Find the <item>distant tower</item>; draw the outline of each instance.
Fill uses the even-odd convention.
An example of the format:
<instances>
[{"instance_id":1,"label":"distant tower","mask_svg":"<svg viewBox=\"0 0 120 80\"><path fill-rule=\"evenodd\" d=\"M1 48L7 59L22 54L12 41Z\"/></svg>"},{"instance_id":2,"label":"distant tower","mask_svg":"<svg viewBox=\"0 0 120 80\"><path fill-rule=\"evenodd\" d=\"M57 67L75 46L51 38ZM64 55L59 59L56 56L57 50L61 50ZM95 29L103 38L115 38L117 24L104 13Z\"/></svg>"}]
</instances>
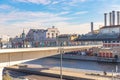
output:
<instances>
[{"instance_id":1,"label":"distant tower","mask_svg":"<svg viewBox=\"0 0 120 80\"><path fill-rule=\"evenodd\" d=\"M118 10L117 13L117 25L120 25L120 12Z\"/></svg>"},{"instance_id":2,"label":"distant tower","mask_svg":"<svg viewBox=\"0 0 120 80\"><path fill-rule=\"evenodd\" d=\"M23 45L23 49L25 46L24 47L25 44L25 33L23 29L22 37Z\"/></svg>"},{"instance_id":3,"label":"distant tower","mask_svg":"<svg viewBox=\"0 0 120 80\"><path fill-rule=\"evenodd\" d=\"M112 13L110 11L109 16L109 23L111 27L112 24Z\"/></svg>"},{"instance_id":4,"label":"distant tower","mask_svg":"<svg viewBox=\"0 0 120 80\"><path fill-rule=\"evenodd\" d=\"M115 11L112 11L112 24L115 25Z\"/></svg>"},{"instance_id":5,"label":"distant tower","mask_svg":"<svg viewBox=\"0 0 120 80\"><path fill-rule=\"evenodd\" d=\"M104 26L107 26L107 13L104 13Z\"/></svg>"},{"instance_id":6,"label":"distant tower","mask_svg":"<svg viewBox=\"0 0 120 80\"><path fill-rule=\"evenodd\" d=\"M93 34L94 33L93 26L93 22L91 22L91 33Z\"/></svg>"},{"instance_id":7,"label":"distant tower","mask_svg":"<svg viewBox=\"0 0 120 80\"><path fill-rule=\"evenodd\" d=\"M55 28L55 26L52 26L52 28Z\"/></svg>"},{"instance_id":8,"label":"distant tower","mask_svg":"<svg viewBox=\"0 0 120 80\"><path fill-rule=\"evenodd\" d=\"M22 39L25 39L25 33L23 28Z\"/></svg>"}]
</instances>

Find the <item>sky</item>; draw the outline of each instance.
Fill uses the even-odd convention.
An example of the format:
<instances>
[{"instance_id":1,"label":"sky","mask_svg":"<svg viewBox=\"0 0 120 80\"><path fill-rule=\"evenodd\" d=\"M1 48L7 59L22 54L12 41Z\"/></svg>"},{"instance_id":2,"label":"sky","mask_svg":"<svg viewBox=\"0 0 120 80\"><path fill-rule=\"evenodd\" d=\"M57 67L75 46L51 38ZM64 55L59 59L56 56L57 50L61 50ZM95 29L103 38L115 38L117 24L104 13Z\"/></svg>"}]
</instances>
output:
<instances>
[{"instance_id":1,"label":"sky","mask_svg":"<svg viewBox=\"0 0 120 80\"><path fill-rule=\"evenodd\" d=\"M13 37L21 34L24 28L26 35L30 28L31 29L46 29L51 27L54 26L59 29L61 34L84 34L89 32L90 30L90 22L94 22L94 29L97 29L103 26L104 12L108 13L113 10L118 11L120 11L120 0L0 0L0 35L8 35Z\"/></svg>"}]
</instances>

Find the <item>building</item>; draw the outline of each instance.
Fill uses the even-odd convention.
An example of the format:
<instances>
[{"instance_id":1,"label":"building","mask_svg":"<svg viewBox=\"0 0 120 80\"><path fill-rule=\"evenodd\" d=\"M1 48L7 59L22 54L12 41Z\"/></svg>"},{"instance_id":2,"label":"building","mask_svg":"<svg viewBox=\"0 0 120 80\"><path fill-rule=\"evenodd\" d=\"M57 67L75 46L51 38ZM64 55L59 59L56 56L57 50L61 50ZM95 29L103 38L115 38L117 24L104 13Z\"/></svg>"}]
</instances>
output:
<instances>
[{"instance_id":1,"label":"building","mask_svg":"<svg viewBox=\"0 0 120 80\"><path fill-rule=\"evenodd\" d=\"M20 36L16 36L15 38L10 38L10 43L12 48L21 48L28 47L28 43L26 39L26 35L24 31L24 29Z\"/></svg>"},{"instance_id":2,"label":"building","mask_svg":"<svg viewBox=\"0 0 120 80\"><path fill-rule=\"evenodd\" d=\"M120 13L118 10L117 14L115 11L113 11L109 13L109 18L107 18L107 13L104 14L104 26L100 28L98 33L95 34L93 30L93 22L91 25L92 30L91 28L91 33L93 32L93 34L89 34L82 35L76 40L83 42L83 44L90 44L90 43L94 44L98 43L96 44L103 44L104 47L115 47L120 46L120 18L119 17ZM116 20L115 17L116 15L117 21L114 20ZM109 19L109 21L106 20ZM106 23L109 22L109 24Z\"/></svg>"},{"instance_id":3,"label":"building","mask_svg":"<svg viewBox=\"0 0 120 80\"><path fill-rule=\"evenodd\" d=\"M71 34L70 36L70 40L73 41L78 38L78 35L76 34Z\"/></svg>"},{"instance_id":4,"label":"building","mask_svg":"<svg viewBox=\"0 0 120 80\"><path fill-rule=\"evenodd\" d=\"M41 29L30 29L27 35L26 36L27 40L31 42L32 41L36 41L37 42L42 41L46 39L46 34L47 30Z\"/></svg>"},{"instance_id":5,"label":"building","mask_svg":"<svg viewBox=\"0 0 120 80\"><path fill-rule=\"evenodd\" d=\"M65 46L71 46L78 45L78 42L74 40L79 36L76 34L62 34L58 36L57 39L60 45Z\"/></svg>"},{"instance_id":6,"label":"building","mask_svg":"<svg viewBox=\"0 0 120 80\"><path fill-rule=\"evenodd\" d=\"M99 33L98 31L95 35L93 28L93 23L91 23L91 33L93 34L87 34L79 36L79 38L75 40L79 41L84 44L102 44L103 46L104 47L97 51L97 52L99 56L99 57L110 58L115 58L116 56L120 57L120 51L119 53L120 45L120 13L119 11L115 12L117 11L111 11L113 12L105 13L104 16L104 26L99 29ZM109 18L108 16L109 13ZM109 21L109 25L108 23Z\"/></svg>"},{"instance_id":7,"label":"building","mask_svg":"<svg viewBox=\"0 0 120 80\"><path fill-rule=\"evenodd\" d=\"M0 38L0 48L8 48L9 46L9 41L10 37L7 35L1 35Z\"/></svg>"},{"instance_id":8,"label":"building","mask_svg":"<svg viewBox=\"0 0 120 80\"><path fill-rule=\"evenodd\" d=\"M47 46L55 46L56 44L56 37L59 36L60 33L58 29L53 26L52 28L44 29L30 29L26 36L26 39L29 43L30 41L30 44L34 47Z\"/></svg>"},{"instance_id":9,"label":"building","mask_svg":"<svg viewBox=\"0 0 120 80\"><path fill-rule=\"evenodd\" d=\"M53 26L52 28L48 28L46 34L46 38L55 38L60 35L60 33L58 29Z\"/></svg>"}]
</instances>

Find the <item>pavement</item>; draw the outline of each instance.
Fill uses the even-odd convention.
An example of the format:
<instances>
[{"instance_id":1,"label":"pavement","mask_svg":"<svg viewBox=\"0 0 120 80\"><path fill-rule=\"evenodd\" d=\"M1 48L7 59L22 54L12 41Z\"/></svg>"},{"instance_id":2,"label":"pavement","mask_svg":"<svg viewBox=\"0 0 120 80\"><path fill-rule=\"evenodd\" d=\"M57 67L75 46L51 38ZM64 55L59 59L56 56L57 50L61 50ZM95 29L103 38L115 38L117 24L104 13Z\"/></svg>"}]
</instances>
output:
<instances>
[{"instance_id":1,"label":"pavement","mask_svg":"<svg viewBox=\"0 0 120 80\"><path fill-rule=\"evenodd\" d=\"M84 79L85 78L89 80L111 80L112 78L112 73L107 73L107 75L104 75L103 72L97 72L97 73L90 71L81 71L77 72L79 71L75 71L67 70L63 69L62 72L63 75L66 76L70 77L74 77L77 78L72 80L83 80L79 78L83 78ZM18 67L22 65L17 66L19 65L15 66L12 66L8 68L22 70L26 70L30 72L34 72L33 71L38 73L39 72L48 74L55 75L55 74L58 75L60 74L60 68L56 67L49 68L45 68L41 66L33 65L28 65L24 67ZM32 76L28 76L32 78L34 76L30 75ZM41 79L39 79L37 80L42 80L42 76ZM114 78L116 75L113 75ZM47 80L46 78L44 79L43 80L46 80ZM51 79L52 80L53 80L55 79ZM35 75L34 77L36 77ZM49 80L50 80L50 79L47 79ZM119 78L118 80L120 80Z\"/></svg>"}]
</instances>

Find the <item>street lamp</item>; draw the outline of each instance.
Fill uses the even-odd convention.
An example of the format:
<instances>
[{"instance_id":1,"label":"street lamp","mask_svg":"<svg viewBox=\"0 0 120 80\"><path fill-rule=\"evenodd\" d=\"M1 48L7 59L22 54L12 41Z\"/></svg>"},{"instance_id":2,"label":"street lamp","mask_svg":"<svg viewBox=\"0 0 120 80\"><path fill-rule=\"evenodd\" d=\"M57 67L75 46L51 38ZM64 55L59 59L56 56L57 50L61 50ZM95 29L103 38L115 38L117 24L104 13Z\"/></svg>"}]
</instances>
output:
<instances>
[{"instance_id":1,"label":"street lamp","mask_svg":"<svg viewBox=\"0 0 120 80\"><path fill-rule=\"evenodd\" d=\"M2 50L2 38L0 38L0 46Z\"/></svg>"},{"instance_id":2,"label":"street lamp","mask_svg":"<svg viewBox=\"0 0 120 80\"><path fill-rule=\"evenodd\" d=\"M112 80L114 80L113 71L112 69Z\"/></svg>"},{"instance_id":3,"label":"street lamp","mask_svg":"<svg viewBox=\"0 0 120 80\"><path fill-rule=\"evenodd\" d=\"M9 48L9 46L10 38L8 34L7 43L7 48Z\"/></svg>"},{"instance_id":4,"label":"street lamp","mask_svg":"<svg viewBox=\"0 0 120 80\"><path fill-rule=\"evenodd\" d=\"M64 53L64 49L61 44L59 44L59 48L60 60L60 80L62 80L63 76L62 75L62 62L63 58L62 60L63 56L62 54Z\"/></svg>"}]
</instances>

